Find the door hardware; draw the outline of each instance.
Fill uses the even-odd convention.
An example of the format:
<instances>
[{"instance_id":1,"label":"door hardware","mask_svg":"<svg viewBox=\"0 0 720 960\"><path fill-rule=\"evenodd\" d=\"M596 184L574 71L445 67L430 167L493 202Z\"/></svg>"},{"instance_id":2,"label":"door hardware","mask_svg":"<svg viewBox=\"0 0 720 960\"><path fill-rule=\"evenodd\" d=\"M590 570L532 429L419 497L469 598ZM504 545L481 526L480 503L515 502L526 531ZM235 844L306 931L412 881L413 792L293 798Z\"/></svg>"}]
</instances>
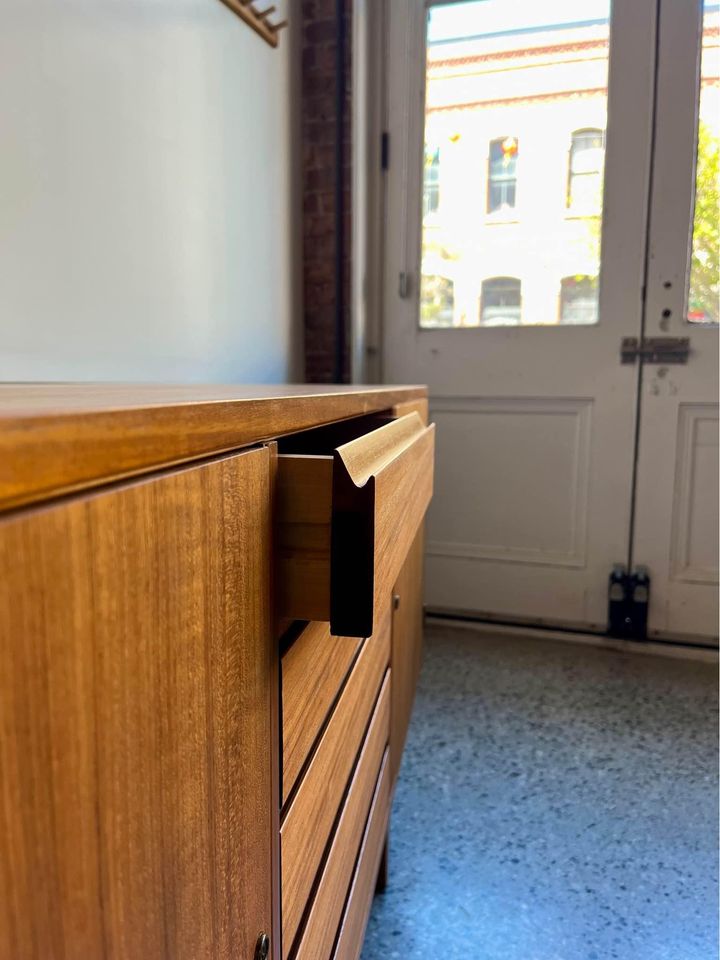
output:
<instances>
[{"instance_id":1,"label":"door hardware","mask_svg":"<svg viewBox=\"0 0 720 960\"><path fill-rule=\"evenodd\" d=\"M690 339L686 337L650 337L641 339L636 337L624 337L621 343L621 364L633 364L639 359L646 363L661 364L687 364L690 351Z\"/></svg>"},{"instance_id":2,"label":"door hardware","mask_svg":"<svg viewBox=\"0 0 720 960\"><path fill-rule=\"evenodd\" d=\"M268 960L270 949L270 941L267 934L263 933L258 938L255 949L254 960Z\"/></svg>"},{"instance_id":3,"label":"door hardware","mask_svg":"<svg viewBox=\"0 0 720 960\"><path fill-rule=\"evenodd\" d=\"M623 564L615 564L609 578L608 599L608 635L622 639L643 640L647 639L647 624L650 587L650 576L647 568L639 565L630 574Z\"/></svg>"},{"instance_id":4,"label":"door hardware","mask_svg":"<svg viewBox=\"0 0 720 960\"><path fill-rule=\"evenodd\" d=\"M399 275L398 290L399 297L402 299L407 299L410 295L410 274L402 271Z\"/></svg>"},{"instance_id":5,"label":"door hardware","mask_svg":"<svg viewBox=\"0 0 720 960\"><path fill-rule=\"evenodd\" d=\"M381 135L380 157L381 163L381 169L386 172L389 168L389 161L390 139L389 132L383 131Z\"/></svg>"}]
</instances>

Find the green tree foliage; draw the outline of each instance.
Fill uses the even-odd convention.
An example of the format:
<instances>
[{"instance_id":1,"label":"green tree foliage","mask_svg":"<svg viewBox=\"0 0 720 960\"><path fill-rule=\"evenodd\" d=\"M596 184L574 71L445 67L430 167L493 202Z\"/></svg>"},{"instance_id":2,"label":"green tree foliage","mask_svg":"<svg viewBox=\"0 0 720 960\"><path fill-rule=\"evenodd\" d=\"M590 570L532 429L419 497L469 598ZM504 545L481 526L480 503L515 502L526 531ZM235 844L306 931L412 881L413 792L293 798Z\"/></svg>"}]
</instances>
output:
<instances>
[{"instance_id":1,"label":"green tree foliage","mask_svg":"<svg viewBox=\"0 0 720 960\"><path fill-rule=\"evenodd\" d=\"M720 237L720 139L714 135L709 125L701 120L699 125L695 206L688 311L691 318L717 322L720 293L720 263L719 259Z\"/></svg>"}]
</instances>

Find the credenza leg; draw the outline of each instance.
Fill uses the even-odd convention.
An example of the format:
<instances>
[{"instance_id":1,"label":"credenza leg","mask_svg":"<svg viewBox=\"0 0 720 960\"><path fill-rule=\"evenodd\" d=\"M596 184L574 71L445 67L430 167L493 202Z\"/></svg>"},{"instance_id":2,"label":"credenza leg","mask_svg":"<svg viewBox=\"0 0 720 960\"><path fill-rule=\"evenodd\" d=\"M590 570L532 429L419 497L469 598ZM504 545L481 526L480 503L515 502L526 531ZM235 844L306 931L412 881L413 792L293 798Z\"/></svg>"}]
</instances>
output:
<instances>
[{"instance_id":1,"label":"credenza leg","mask_svg":"<svg viewBox=\"0 0 720 960\"><path fill-rule=\"evenodd\" d=\"M386 834L376 882L376 893L384 893L387 887L388 882L389 856L389 826Z\"/></svg>"}]
</instances>

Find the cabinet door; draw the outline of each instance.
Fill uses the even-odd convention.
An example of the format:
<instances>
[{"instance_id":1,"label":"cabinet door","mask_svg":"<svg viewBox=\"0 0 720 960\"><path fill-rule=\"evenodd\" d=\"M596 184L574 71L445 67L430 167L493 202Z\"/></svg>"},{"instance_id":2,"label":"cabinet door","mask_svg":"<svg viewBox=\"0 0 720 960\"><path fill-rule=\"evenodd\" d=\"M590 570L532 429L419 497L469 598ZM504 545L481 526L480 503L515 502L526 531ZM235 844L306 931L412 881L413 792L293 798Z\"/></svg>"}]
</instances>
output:
<instances>
[{"instance_id":1,"label":"cabinet door","mask_svg":"<svg viewBox=\"0 0 720 960\"><path fill-rule=\"evenodd\" d=\"M422 660L424 529L422 525L416 535L393 589L392 654L392 695L390 753L390 771L393 783L398 774L414 700Z\"/></svg>"},{"instance_id":2,"label":"cabinet door","mask_svg":"<svg viewBox=\"0 0 720 960\"><path fill-rule=\"evenodd\" d=\"M271 930L271 779L273 691L277 684L269 614L271 454L265 447L45 507L0 521L0 915L0 959L45 960L251 958L259 932Z\"/></svg>"}]
</instances>

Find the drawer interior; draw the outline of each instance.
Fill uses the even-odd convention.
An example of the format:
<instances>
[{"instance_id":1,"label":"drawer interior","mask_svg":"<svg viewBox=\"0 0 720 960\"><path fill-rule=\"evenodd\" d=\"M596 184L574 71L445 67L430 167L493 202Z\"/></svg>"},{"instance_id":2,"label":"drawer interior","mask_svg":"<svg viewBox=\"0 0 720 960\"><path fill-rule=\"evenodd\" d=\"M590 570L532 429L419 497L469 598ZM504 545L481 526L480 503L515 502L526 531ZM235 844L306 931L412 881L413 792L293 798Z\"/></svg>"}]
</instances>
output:
<instances>
[{"instance_id":1,"label":"drawer interior","mask_svg":"<svg viewBox=\"0 0 720 960\"><path fill-rule=\"evenodd\" d=\"M359 638L371 635L376 625L378 592L389 590L424 516L432 494L434 426L425 426L416 411L400 418L362 417L288 437L280 442L277 495L279 567L277 581L281 618L330 621L332 634Z\"/></svg>"},{"instance_id":2,"label":"drawer interior","mask_svg":"<svg viewBox=\"0 0 720 960\"><path fill-rule=\"evenodd\" d=\"M278 440L278 452L282 455L292 455L333 456L337 448L371 433L379 428L396 419L388 414L375 413L345 420L289 435Z\"/></svg>"}]
</instances>

